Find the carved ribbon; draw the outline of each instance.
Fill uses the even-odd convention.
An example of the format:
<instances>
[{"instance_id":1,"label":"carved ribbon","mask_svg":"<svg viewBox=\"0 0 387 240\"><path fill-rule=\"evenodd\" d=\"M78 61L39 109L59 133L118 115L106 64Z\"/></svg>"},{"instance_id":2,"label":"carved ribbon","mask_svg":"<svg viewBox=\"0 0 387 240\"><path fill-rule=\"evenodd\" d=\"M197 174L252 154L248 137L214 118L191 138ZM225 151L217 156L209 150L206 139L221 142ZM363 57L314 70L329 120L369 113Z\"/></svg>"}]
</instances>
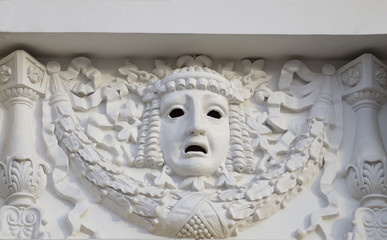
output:
<instances>
[{"instance_id":1,"label":"carved ribbon","mask_svg":"<svg viewBox=\"0 0 387 240\"><path fill-rule=\"evenodd\" d=\"M54 133L55 125L51 121L51 107L48 99L43 100L43 123L44 129L43 134L48 152L48 156L55 164L55 168L52 174L52 178L54 183L54 187L58 195L74 204L74 208L67 214L67 219L70 226L72 236L76 236L81 231L98 237L99 233L80 220L80 216L84 214L88 210L89 204L87 199L81 191L66 181L70 169L69 166L68 159L64 151L58 146L57 141L58 141ZM64 87L58 73L60 70L59 64L52 62L48 65L47 69L52 78L50 84L50 88L59 91L63 91ZM60 93L54 101L64 101L68 98L61 98ZM65 114L69 109L63 108L58 110Z\"/></svg>"},{"instance_id":2,"label":"carved ribbon","mask_svg":"<svg viewBox=\"0 0 387 240\"><path fill-rule=\"evenodd\" d=\"M337 163L336 158L338 149L342 139L342 108L341 99L336 97L336 92L340 85L336 79L334 66L328 65L324 65L322 74L316 73L309 70L305 64L297 60L293 60L286 63L282 69L278 88L284 92L276 92L271 95L268 100L269 119L268 122L276 129L280 131L287 131L280 142L282 146L289 146L296 135L293 128L289 128L287 121L280 117L281 106L296 111L302 111L311 107L308 119L316 117L318 118L324 117L331 127L329 131L329 140L330 146L328 151L324 157L324 173L320 181L320 190L322 194L328 201L328 206L322 209L317 210L311 214L311 223L307 229L299 229L297 233L299 237L303 238L309 233L315 230L317 226L321 227L326 238L330 238L324 225L322 217L338 215L337 195L332 185L337 173ZM309 83L298 87L293 87L292 82L295 78L295 73L303 80ZM327 101L333 101L333 111L328 112L324 109L331 109L324 106Z\"/></svg>"},{"instance_id":3,"label":"carved ribbon","mask_svg":"<svg viewBox=\"0 0 387 240\"><path fill-rule=\"evenodd\" d=\"M282 159L283 163L272 167L261 176L256 178L250 183L227 190L220 189L216 194L186 191L181 189L173 190L160 189L144 184L140 181L133 179L130 175L113 165L100 154L93 143L85 133L75 115L72 104L88 108L108 99L104 97L103 91L111 91L106 88L97 89L90 95L81 100L74 97L71 101L59 76L60 68L58 64L53 63L47 67L53 76L51 86L52 95L49 103L45 102L45 114L53 113L55 127L46 128L45 138L47 142L54 142L54 136L58 139L60 145L67 154L69 158L63 156L64 152L53 146L49 146L51 157L61 168L55 176L56 188L59 194L73 202L76 206L68 216L72 225L73 235L85 227L79 217L88 209L83 203L83 196L64 182L71 161L81 176L100 196L100 201L126 218L141 222L143 227L157 234L178 237L192 237L193 235L184 235L189 227L200 227L202 231L206 231L213 237L225 237L236 235L239 230L255 222L268 217L277 210L284 207L285 202L299 191L305 183L311 180L323 164L323 157L331 142L328 135L334 126L335 118L331 108L334 103L331 96L334 78L320 74L323 78L321 88L316 94L310 110L306 126L302 134L293 134L298 136L297 141L293 142L294 138L290 140L288 144L293 143L293 149ZM322 225L319 219L326 214L335 214L334 201L334 194L327 189L323 189L332 207L329 213L328 208L321 212L313 215L312 226ZM324 178L324 183L330 181L337 171L333 171ZM69 187L70 191L66 192L62 187ZM288 81L285 77L284 83L285 89ZM335 162L331 156L329 163ZM295 101L296 97L287 96ZM316 228L311 226L308 232ZM188 199L190 204L183 204ZM173 219L174 214L179 217ZM57 157L65 160L57 160ZM337 144L337 140L332 143Z\"/></svg>"}]
</instances>

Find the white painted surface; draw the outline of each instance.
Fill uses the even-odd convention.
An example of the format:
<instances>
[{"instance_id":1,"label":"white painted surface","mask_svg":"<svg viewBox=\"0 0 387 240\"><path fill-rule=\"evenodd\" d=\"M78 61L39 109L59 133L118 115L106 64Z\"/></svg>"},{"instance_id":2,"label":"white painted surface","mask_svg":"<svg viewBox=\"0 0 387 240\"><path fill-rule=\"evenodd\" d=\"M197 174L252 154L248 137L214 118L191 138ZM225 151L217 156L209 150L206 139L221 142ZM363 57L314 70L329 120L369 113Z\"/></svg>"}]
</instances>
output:
<instances>
[{"instance_id":1,"label":"white painted surface","mask_svg":"<svg viewBox=\"0 0 387 240\"><path fill-rule=\"evenodd\" d=\"M330 60L337 59L342 60L354 58L365 52L369 52L382 59L387 59L387 34L377 35L353 35L349 36L339 35L240 35L182 34L152 34L118 33L0 33L0 56L4 57L14 50L24 49L38 57L67 57L86 56L104 58L145 58L149 57L172 58L185 54L196 54L204 53L212 57L228 59L239 58L247 58L280 59L287 60L300 57L313 60L324 59Z\"/></svg>"},{"instance_id":2,"label":"white painted surface","mask_svg":"<svg viewBox=\"0 0 387 240\"><path fill-rule=\"evenodd\" d=\"M67 57L83 55L100 57L95 62L101 70L112 68L112 61L119 66L126 57L148 58L153 57L175 57L184 53L204 53L219 58L233 59L249 57L263 57L269 59L265 68L274 78L278 78L279 71L285 60L296 57L317 60L309 64L319 71L326 59L344 59L348 61L365 52L371 52L383 59L387 58L386 38L387 30L387 2L382 0L370 1L357 0L353 1L264 0L260 1L182 0L121 0L99 1L85 0L81 1L63 0L0 0L0 56L4 56L19 48L26 49L44 63L48 63L44 57L58 58L61 62L69 63ZM306 227L309 221L307 214L326 205L319 193L317 181L290 202L288 206L270 218L241 233L238 238L243 239L293 239L297 228ZM101 205L92 202L90 209L84 217L86 221L95 226L106 238L156 238L144 230L125 220ZM63 238L71 234L65 216L72 207L69 203L58 197L49 181L47 190L38 201L38 206L45 209L48 218L47 231L51 232L53 238ZM335 239L342 239L344 235L352 230L353 210L360 206L358 202L350 196L345 180L340 171L333 186L339 195L340 216L326 221L327 227ZM353 129L357 127L353 110L345 103L344 112L344 138L339 155L343 159L338 169L342 169L351 161L354 136ZM386 106L379 115L382 136L386 147L387 132L382 120L387 118ZM73 183L93 201L92 197L71 173L68 180ZM45 150L39 130L36 130L39 155L45 156ZM40 101L34 115L36 124L40 127L41 105ZM6 110L2 105L1 116L3 129L5 129ZM318 234L313 234L308 239L322 239ZM2 147L5 140L3 130L0 142ZM78 238L86 238L89 236L80 234ZM336 66L341 67L344 62L338 62ZM5 202L0 198L0 206Z\"/></svg>"},{"instance_id":3,"label":"white painted surface","mask_svg":"<svg viewBox=\"0 0 387 240\"><path fill-rule=\"evenodd\" d=\"M350 1L346 0L328 0L324 1L316 0L212 0L87 0L80 1L65 0L1 0L0 5L0 31L5 32L87 32L128 33L183 33L206 34L346 34L380 34L387 33L387 16L385 12L387 8L387 2L382 0L365 1L359 0Z\"/></svg>"}]
</instances>

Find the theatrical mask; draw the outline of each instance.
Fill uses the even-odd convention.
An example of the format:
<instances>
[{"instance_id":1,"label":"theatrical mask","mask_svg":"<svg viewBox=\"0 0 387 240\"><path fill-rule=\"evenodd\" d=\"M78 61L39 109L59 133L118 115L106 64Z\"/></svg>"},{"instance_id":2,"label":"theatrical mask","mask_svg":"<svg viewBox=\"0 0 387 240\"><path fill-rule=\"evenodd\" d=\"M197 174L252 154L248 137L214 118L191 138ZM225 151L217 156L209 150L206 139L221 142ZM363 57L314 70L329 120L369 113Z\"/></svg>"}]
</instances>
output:
<instances>
[{"instance_id":1,"label":"theatrical mask","mask_svg":"<svg viewBox=\"0 0 387 240\"><path fill-rule=\"evenodd\" d=\"M50 136L58 141L58 149L66 153L72 169L82 177L90 191L99 195L100 202L122 216L155 234L175 238L225 238L236 235L238 231L269 217L282 207L285 200L295 195L308 180L312 179L322 166L323 157L329 150L328 130L334 121L334 103L331 99L331 79L323 74L309 74L314 77L320 75L328 80L319 82L319 88L309 94L308 104L297 104L303 100L282 92L273 92L270 86L270 79L263 70L263 60L244 60L238 65L219 63L215 66L208 56L182 56L174 63L168 63L157 60L153 71L140 70L138 66L129 61L117 71L122 75L108 84L102 82L100 73L84 58L74 60L68 71L60 72L54 62L51 66L50 100L45 110L52 116L55 127ZM281 105L308 115L303 128L291 128L292 124L281 118ZM81 74L90 81L69 84L69 79L77 79ZM57 184L66 181L58 178ZM290 84L291 80L285 79L286 84ZM50 154L55 155L53 147ZM305 67L301 63L298 68Z\"/></svg>"}]
</instances>

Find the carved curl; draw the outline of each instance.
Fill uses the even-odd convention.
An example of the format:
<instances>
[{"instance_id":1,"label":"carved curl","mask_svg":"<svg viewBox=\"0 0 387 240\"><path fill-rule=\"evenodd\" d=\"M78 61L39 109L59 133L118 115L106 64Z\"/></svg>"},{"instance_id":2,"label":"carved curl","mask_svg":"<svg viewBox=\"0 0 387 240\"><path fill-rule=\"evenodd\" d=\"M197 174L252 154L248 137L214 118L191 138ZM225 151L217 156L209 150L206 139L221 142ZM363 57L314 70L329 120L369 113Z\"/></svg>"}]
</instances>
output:
<instances>
[{"instance_id":1,"label":"carved curl","mask_svg":"<svg viewBox=\"0 0 387 240\"><path fill-rule=\"evenodd\" d=\"M155 99L151 103L147 103L147 105L143 115L143 121L140 128L139 143L137 154L135 161L135 166L138 167L161 168L164 164L164 161L159 142L160 120L160 103L159 99Z\"/></svg>"}]
</instances>

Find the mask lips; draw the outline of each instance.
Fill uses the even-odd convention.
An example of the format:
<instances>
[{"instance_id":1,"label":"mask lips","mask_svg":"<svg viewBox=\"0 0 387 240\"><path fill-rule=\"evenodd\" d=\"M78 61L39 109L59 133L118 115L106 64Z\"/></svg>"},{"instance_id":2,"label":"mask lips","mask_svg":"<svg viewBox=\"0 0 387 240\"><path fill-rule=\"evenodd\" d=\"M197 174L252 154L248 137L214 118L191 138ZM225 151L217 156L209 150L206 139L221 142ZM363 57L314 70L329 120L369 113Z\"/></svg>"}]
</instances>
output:
<instances>
[{"instance_id":1,"label":"mask lips","mask_svg":"<svg viewBox=\"0 0 387 240\"><path fill-rule=\"evenodd\" d=\"M205 148L201 146L197 145L190 145L185 149L185 153L194 152L201 152L205 154L207 154L207 152Z\"/></svg>"}]
</instances>

